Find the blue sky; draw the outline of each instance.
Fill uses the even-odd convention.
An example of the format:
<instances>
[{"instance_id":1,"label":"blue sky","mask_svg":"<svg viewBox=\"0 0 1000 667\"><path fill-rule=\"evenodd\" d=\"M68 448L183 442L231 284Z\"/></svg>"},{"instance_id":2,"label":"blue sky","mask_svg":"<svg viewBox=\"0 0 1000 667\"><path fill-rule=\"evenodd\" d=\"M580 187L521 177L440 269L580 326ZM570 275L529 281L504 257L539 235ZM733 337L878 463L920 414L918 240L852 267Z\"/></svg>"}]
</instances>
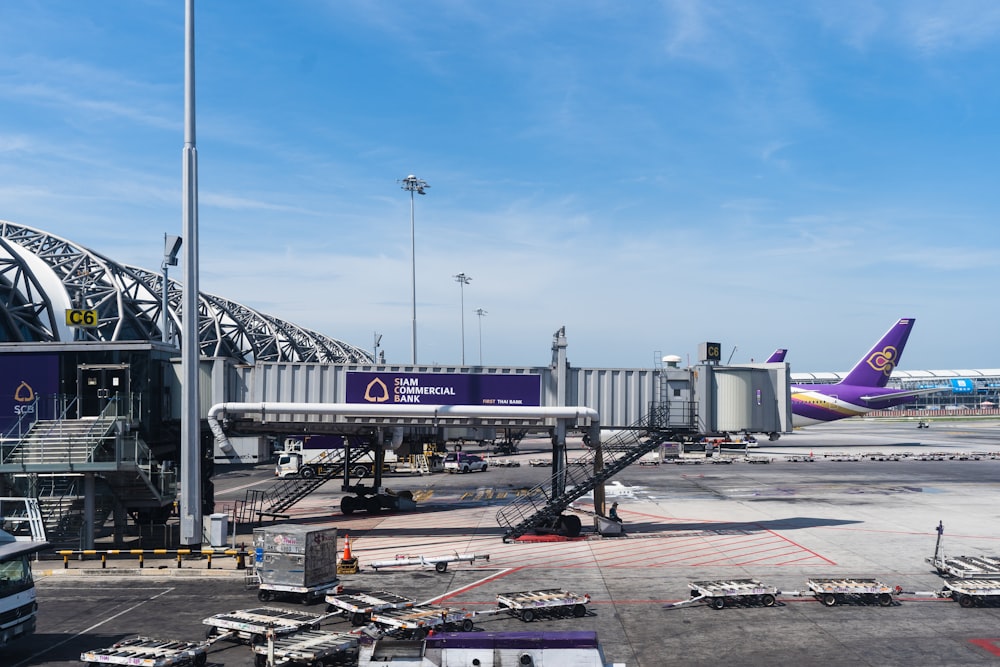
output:
<instances>
[{"instance_id":1,"label":"blue sky","mask_svg":"<svg viewBox=\"0 0 1000 667\"><path fill-rule=\"evenodd\" d=\"M455 364L461 359L460 271L473 278L464 289L465 361L484 364L547 366L554 331L565 325L570 363L588 367L649 367L659 353L695 360L699 341L718 341L734 362L764 359L776 346L788 347L793 371L846 370L901 316L918 318L901 369L997 368L1000 207L1000 4L991 0L807 1L518 2L287 0L196 1L197 144L199 160L201 289L369 349L377 331L389 362L411 361L410 200L397 181L413 173L432 186L416 203L418 361ZM45 230L125 263L158 270L164 233L181 234L184 3L180 0L24 1L0 3L0 218Z\"/></svg>"}]
</instances>

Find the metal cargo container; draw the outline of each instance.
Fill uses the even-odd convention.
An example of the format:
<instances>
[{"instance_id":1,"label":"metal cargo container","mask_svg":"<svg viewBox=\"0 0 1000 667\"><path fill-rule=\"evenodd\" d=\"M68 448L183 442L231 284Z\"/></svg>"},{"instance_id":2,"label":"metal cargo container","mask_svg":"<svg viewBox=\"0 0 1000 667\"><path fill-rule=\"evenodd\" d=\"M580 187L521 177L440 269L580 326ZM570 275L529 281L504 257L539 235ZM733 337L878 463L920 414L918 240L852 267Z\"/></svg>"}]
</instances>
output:
<instances>
[{"instance_id":1,"label":"metal cargo container","mask_svg":"<svg viewBox=\"0 0 1000 667\"><path fill-rule=\"evenodd\" d=\"M305 525L279 525L254 529L253 542L255 554L255 566L262 585L275 585L305 587L315 587L337 580L337 528L329 526Z\"/></svg>"}]
</instances>

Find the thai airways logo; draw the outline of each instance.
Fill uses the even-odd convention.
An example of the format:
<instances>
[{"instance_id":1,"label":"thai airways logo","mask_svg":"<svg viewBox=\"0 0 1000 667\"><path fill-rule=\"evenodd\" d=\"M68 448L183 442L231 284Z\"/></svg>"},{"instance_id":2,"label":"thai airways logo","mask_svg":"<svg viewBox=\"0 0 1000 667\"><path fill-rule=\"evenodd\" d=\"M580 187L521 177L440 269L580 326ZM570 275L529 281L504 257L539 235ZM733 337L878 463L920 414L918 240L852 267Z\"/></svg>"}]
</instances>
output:
<instances>
[{"instance_id":1,"label":"thai airways logo","mask_svg":"<svg viewBox=\"0 0 1000 667\"><path fill-rule=\"evenodd\" d=\"M377 403L386 402L389 398L389 392L387 386L381 379L377 377L367 384L363 399L368 402Z\"/></svg>"},{"instance_id":2,"label":"thai airways logo","mask_svg":"<svg viewBox=\"0 0 1000 667\"><path fill-rule=\"evenodd\" d=\"M895 361L898 357L898 353L896 347L891 345L886 347L879 351L875 352L866 360L869 366L887 376L890 376L895 366Z\"/></svg>"}]
</instances>

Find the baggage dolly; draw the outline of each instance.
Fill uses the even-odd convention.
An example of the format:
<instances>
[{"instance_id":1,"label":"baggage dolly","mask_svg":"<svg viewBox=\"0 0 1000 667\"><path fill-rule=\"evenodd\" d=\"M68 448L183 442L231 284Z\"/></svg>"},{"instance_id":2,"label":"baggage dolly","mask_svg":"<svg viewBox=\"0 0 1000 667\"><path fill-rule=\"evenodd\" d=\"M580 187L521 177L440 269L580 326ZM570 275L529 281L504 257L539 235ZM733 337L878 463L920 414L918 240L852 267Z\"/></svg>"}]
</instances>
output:
<instances>
[{"instance_id":1,"label":"baggage dolly","mask_svg":"<svg viewBox=\"0 0 1000 667\"><path fill-rule=\"evenodd\" d=\"M505 611L525 622L530 622L538 618L567 616L584 617L587 613L587 605L590 601L590 595L577 595L561 589L544 589L540 590L497 594L498 611Z\"/></svg>"},{"instance_id":2,"label":"baggage dolly","mask_svg":"<svg viewBox=\"0 0 1000 667\"><path fill-rule=\"evenodd\" d=\"M849 600L854 600L869 604L876 603L880 606L885 607L891 606L893 601L893 594L902 589L893 589L875 579L860 578L835 579L831 578L815 578L807 580L807 585L814 595L824 606L831 607Z\"/></svg>"},{"instance_id":3,"label":"baggage dolly","mask_svg":"<svg viewBox=\"0 0 1000 667\"><path fill-rule=\"evenodd\" d=\"M399 609L413 607L415 600L384 591L372 591L352 594L328 595L324 598L328 605L327 611L341 610L355 627L366 625L371 621L371 613L390 609Z\"/></svg>"},{"instance_id":4,"label":"baggage dolly","mask_svg":"<svg viewBox=\"0 0 1000 667\"><path fill-rule=\"evenodd\" d=\"M947 557L943 556L926 559L937 571L939 575L957 578L982 580L987 579L1000 579L1000 557L982 555L984 556L957 556Z\"/></svg>"},{"instance_id":5,"label":"baggage dolly","mask_svg":"<svg viewBox=\"0 0 1000 667\"><path fill-rule=\"evenodd\" d=\"M280 597L290 597L304 604L311 604L320 600L330 593L334 593L342 588L340 580L334 581L311 587L266 583L259 583L258 598L261 602L268 602Z\"/></svg>"},{"instance_id":6,"label":"baggage dolly","mask_svg":"<svg viewBox=\"0 0 1000 667\"><path fill-rule=\"evenodd\" d=\"M388 609L370 614L372 622L386 630L386 634L404 635L414 639L424 639L430 631L456 631L469 632L473 630L475 613L464 609L426 606L407 609Z\"/></svg>"},{"instance_id":7,"label":"baggage dolly","mask_svg":"<svg viewBox=\"0 0 1000 667\"><path fill-rule=\"evenodd\" d=\"M727 606L753 604L768 607L774 606L776 602L776 596L779 592L776 587L766 585L755 579L737 579L735 580L697 581L689 583L692 597L688 600L670 605L674 607L699 601L703 599L707 600L707 604L714 609L722 609Z\"/></svg>"},{"instance_id":8,"label":"baggage dolly","mask_svg":"<svg viewBox=\"0 0 1000 667\"><path fill-rule=\"evenodd\" d=\"M372 569L377 571L381 568L417 565L428 567L433 566L438 573L446 573L449 563L456 562L466 562L473 563L478 560L484 560L488 562L490 557L488 554L456 554L445 556L426 557L422 555L398 555L394 560L376 561L369 564Z\"/></svg>"},{"instance_id":9,"label":"baggage dolly","mask_svg":"<svg viewBox=\"0 0 1000 667\"><path fill-rule=\"evenodd\" d=\"M217 614L203 620L203 624L210 626L206 631L206 637L211 638L244 640L253 645L263 642L269 629L277 636L287 635L306 629L319 629L320 623L332 614L315 614L268 607L262 607Z\"/></svg>"},{"instance_id":10,"label":"baggage dolly","mask_svg":"<svg viewBox=\"0 0 1000 667\"><path fill-rule=\"evenodd\" d=\"M1000 602L1000 581L993 579L984 579L980 580L970 579L946 581L941 593L941 597L950 597L959 603L961 607L968 608Z\"/></svg>"},{"instance_id":11,"label":"baggage dolly","mask_svg":"<svg viewBox=\"0 0 1000 667\"><path fill-rule=\"evenodd\" d=\"M121 641L107 648L84 652L80 657L81 661L90 665L110 664L131 665L146 667L170 667L184 665L192 665L196 667L204 667L207 663L207 651L211 642L199 643L184 641L163 640L140 636L130 639Z\"/></svg>"},{"instance_id":12,"label":"baggage dolly","mask_svg":"<svg viewBox=\"0 0 1000 667\"><path fill-rule=\"evenodd\" d=\"M326 666L339 665L357 665L357 657L358 637L350 634L319 631L305 631L290 635L274 638L272 653L267 641L252 646L255 667L267 667L270 652L273 656L272 664L276 666L287 665L322 665Z\"/></svg>"}]
</instances>

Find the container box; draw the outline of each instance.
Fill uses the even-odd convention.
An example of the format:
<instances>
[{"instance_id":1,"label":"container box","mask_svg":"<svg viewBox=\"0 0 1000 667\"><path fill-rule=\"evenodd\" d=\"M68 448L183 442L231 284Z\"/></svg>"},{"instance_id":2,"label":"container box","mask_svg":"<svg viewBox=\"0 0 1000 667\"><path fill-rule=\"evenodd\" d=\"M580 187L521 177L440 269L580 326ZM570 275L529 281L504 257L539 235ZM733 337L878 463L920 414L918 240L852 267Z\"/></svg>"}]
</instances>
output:
<instances>
[{"instance_id":1,"label":"container box","mask_svg":"<svg viewBox=\"0 0 1000 667\"><path fill-rule=\"evenodd\" d=\"M336 527L319 525L298 525L290 524L258 528L254 530L253 541L255 556L255 565L262 584L303 587L320 586L337 580L337 562L338 556Z\"/></svg>"}]
</instances>

